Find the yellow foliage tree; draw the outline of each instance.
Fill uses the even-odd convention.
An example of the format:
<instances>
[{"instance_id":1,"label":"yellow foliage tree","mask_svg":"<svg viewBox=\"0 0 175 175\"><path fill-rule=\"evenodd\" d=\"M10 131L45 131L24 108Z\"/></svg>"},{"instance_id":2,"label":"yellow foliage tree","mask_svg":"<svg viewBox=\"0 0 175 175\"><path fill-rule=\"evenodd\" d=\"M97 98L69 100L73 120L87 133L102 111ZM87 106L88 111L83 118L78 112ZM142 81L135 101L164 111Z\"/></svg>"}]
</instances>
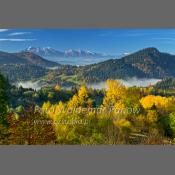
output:
<instances>
[{"instance_id":1,"label":"yellow foliage tree","mask_svg":"<svg viewBox=\"0 0 175 175\"><path fill-rule=\"evenodd\" d=\"M45 102L42 107L42 110L47 113L49 117L55 121L56 121L56 119L59 114L64 112L64 107L65 107L63 102L60 101L58 104L53 105L48 101L49 102Z\"/></svg>"},{"instance_id":2,"label":"yellow foliage tree","mask_svg":"<svg viewBox=\"0 0 175 175\"><path fill-rule=\"evenodd\" d=\"M68 103L68 107L70 108L74 108L79 106L79 98L76 93Z\"/></svg>"},{"instance_id":3,"label":"yellow foliage tree","mask_svg":"<svg viewBox=\"0 0 175 175\"><path fill-rule=\"evenodd\" d=\"M103 105L106 106L114 106L118 100L123 99L125 98L126 94L126 87L118 81L116 80L107 80L107 90L106 95L103 101Z\"/></svg>"},{"instance_id":4,"label":"yellow foliage tree","mask_svg":"<svg viewBox=\"0 0 175 175\"><path fill-rule=\"evenodd\" d=\"M85 86L81 86L77 94L76 93L68 103L68 107L73 108L81 106L85 106L83 105L87 102L88 94L87 88Z\"/></svg>"},{"instance_id":5,"label":"yellow foliage tree","mask_svg":"<svg viewBox=\"0 0 175 175\"><path fill-rule=\"evenodd\" d=\"M162 108L163 107L165 109L172 104L173 100L171 97L164 97L151 95L147 95L149 96L143 97L140 101L140 102L143 107L143 108L148 109L150 109L154 106L158 108Z\"/></svg>"},{"instance_id":6,"label":"yellow foliage tree","mask_svg":"<svg viewBox=\"0 0 175 175\"><path fill-rule=\"evenodd\" d=\"M42 110L46 112L50 109L51 105L50 101L46 102L45 101L42 107Z\"/></svg>"},{"instance_id":7,"label":"yellow foliage tree","mask_svg":"<svg viewBox=\"0 0 175 175\"><path fill-rule=\"evenodd\" d=\"M84 105L82 104L85 103L85 99L86 100L88 96L88 92L86 87L85 86L81 86L78 92L79 101L80 105Z\"/></svg>"},{"instance_id":8,"label":"yellow foliage tree","mask_svg":"<svg viewBox=\"0 0 175 175\"><path fill-rule=\"evenodd\" d=\"M130 128L131 126L131 122L125 119L122 119L114 121L114 123L117 127L122 128Z\"/></svg>"},{"instance_id":9,"label":"yellow foliage tree","mask_svg":"<svg viewBox=\"0 0 175 175\"><path fill-rule=\"evenodd\" d=\"M60 86L57 84L54 88L55 91L60 91L61 90L61 86Z\"/></svg>"},{"instance_id":10,"label":"yellow foliage tree","mask_svg":"<svg viewBox=\"0 0 175 175\"><path fill-rule=\"evenodd\" d=\"M156 110L148 110L147 117L147 122L152 123L150 124L157 122L158 118L158 116Z\"/></svg>"}]
</instances>

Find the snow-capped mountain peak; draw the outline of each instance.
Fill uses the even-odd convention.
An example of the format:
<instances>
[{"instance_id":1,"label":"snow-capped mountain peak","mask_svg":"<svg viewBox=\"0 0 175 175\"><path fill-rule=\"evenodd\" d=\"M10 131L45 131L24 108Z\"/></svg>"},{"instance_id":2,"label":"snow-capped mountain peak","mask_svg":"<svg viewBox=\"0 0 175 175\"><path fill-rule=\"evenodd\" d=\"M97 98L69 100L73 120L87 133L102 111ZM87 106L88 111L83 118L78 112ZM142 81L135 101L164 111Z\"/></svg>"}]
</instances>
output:
<instances>
[{"instance_id":1,"label":"snow-capped mountain peak","mask_svg":"<svg viewBox=\"0 0 175 175\"><path fill-rule=\"evenodd\" d=\"M62 53L64 52L58 51L50 47L42 47L44 48L39 47L35 47L29 46L29 47L24 50L24 51L31 52L43 57L49 57L50 55L50 57L54 56L55 57L59 55L59 56L64 54Z\"/></svg>"},{"instance_id":2,"label":"snow-capped mountain peak","mask_svg":"<svg viewBox=\"0 0 175 175\"><path fill-rule=\"evenodd\" d=\"M99 60L103 60L111 58L114 58L111 56L106 54L93 52L89 50L75 49L69 49L64 51L60 51L48 46L49 47L42 47L44 48L38 47L34 47L30 46L24 50L22 51L25 52L31 52L49 60L55 61L62 64L76 64L77 66L77 63L81 65L93 63L99 62Z\"/></svg>"},{"instance_id":3,"label":"snow-capped mountain peak","mask_svg":"<svg viewBox=\"0 0 175 175\"><path fill-rule=\"evenodd\" d=\"M100 57L105 56L105 55L101 53L96 53L88 50L76 49L78 50L74 49L69 49L62 52L63 51L59 51L48 46L49 47L42 47L44 48L39 47L35 47L29 46L29 47L24 50L24 51L31 52L32 52L41 56L46 57L50 56L51 57L56 57L60 56L69 57Z\"/></svg>"}]
</instances>

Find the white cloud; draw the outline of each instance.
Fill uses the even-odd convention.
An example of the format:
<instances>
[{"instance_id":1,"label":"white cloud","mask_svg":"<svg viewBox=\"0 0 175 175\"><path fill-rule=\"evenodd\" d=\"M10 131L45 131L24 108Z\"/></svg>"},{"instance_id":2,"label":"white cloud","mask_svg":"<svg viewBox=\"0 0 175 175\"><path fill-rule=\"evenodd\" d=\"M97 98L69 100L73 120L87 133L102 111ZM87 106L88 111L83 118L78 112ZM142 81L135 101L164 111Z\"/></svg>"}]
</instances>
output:
<instances>
[{"instance_id":1,"label":"white cloud","mask_svg":"<svg viewBox=\"0 0 175 175\"><path fill-rule=\"evenodd\" d=\"M4 32L10 30L8 29L0 29L0 32Z\"/></svg>"},{"instance_id":2,"label":"white cloud","mask_svg":"<svg viewBox=\"0 0 175 175\"><path fill-rule=\"evenodd\" d=\"M13 32L15 33L10 33L9 36L17 36L22 35L31 34L31 32Z\"/></svg>"},{"instance_id":3,"label":"white cloud","mask_svg":"<svg viewBox=\"0 0 175 175\"><path fill-rule=\"evenodd\" d=\"M23 39L15 38L17 39L7 38L0 38L0 41L6 41L19 42L31 41L35 41L37 39Z\"/></svg>"}]
</instances>

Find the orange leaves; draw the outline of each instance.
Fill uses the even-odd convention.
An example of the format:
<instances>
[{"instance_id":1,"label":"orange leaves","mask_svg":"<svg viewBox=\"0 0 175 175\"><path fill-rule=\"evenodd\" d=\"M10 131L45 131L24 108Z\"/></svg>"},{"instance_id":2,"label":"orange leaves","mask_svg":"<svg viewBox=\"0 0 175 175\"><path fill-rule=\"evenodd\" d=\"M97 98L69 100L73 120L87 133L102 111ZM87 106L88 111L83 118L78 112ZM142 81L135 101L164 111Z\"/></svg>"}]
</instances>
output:
<instances>
[{"instance_id":1,"label":"orange leaves","mask_svg":"<svg viewBox=\"0 0 175 175\"><path fill-rule=\"evenodd\" d=\"M140 101L140 102L143 107L143 108L148 109L152 107L153 107L153 106L155 103L155 96L151 95L147 95L149 96L143 97Z\"/></svg>"},{"instance_id":2,"label":"orange leaves","mask_svg":"<svg viewBox=\"0 0 175 175\"><path fill-rule=\"evenodd\" d=\"M26 144L30 145L49 144L54 144L56 140L56 137L55 132L53 128L53 123L46 115L41 113L38 111L31 108L22 113L22 116L19 117L19 119L15 119L13 115L9 117L10 122L9 123L9 130L10 136L9 141L10 139L11 144Z\"/></svg>"}]
</instances>

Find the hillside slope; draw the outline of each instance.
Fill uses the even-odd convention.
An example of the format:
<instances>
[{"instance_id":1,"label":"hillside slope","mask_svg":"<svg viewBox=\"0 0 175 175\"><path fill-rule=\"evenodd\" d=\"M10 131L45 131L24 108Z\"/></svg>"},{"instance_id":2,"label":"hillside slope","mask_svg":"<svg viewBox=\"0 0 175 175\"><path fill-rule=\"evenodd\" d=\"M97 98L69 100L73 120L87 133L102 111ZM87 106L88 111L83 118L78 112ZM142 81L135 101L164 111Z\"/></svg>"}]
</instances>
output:
<instances>
[{"instance_id":1,"label":"hillside slope","mask_svg":"<svg viewBox=\"0 0 175 175\"><path fill-rule=\"evenodd\" d=\"M160 78L171 77L175 77L175 55L160 52L155 48L146 48L134 53L124 57L120 59L113 59L109 60L96 64L90 65L83 67L81 67L81 69L79 77L83 79L88 82L95 82L102 81L106 80L110 78L115 79L119 78L124 79L132 77L145 78Z\"/></svg>"},{"instance_id":2,"label":"hillside slope","mask_svg":"<svg viewBox=\"0 0 175 175\"><path fill-rule=\"evenodd\" d=\"M9 53L0 51L0 64L28 64L40 66L45 67L52 67L59 66L59 64L51 61L49 61L35 54L28 52L13 53Z\"/></svg>"}]
</instances>

